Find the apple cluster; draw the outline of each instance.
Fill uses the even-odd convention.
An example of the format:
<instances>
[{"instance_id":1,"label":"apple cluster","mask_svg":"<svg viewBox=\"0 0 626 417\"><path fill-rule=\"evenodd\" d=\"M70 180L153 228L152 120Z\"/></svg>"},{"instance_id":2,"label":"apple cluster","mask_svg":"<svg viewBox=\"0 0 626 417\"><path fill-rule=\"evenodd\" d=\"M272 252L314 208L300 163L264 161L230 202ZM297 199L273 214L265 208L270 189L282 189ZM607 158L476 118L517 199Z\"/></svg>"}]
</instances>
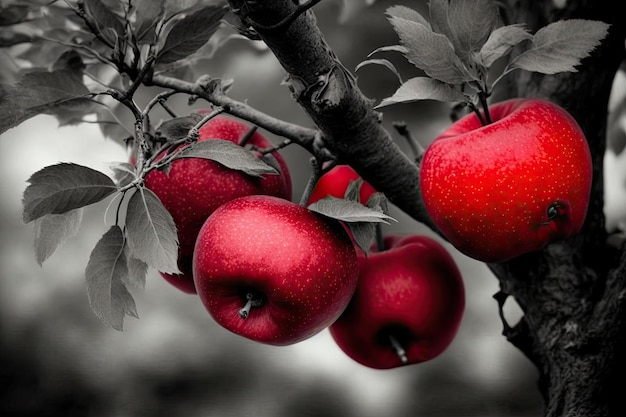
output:
<instances>
[{"instance_id":1,"label":"apple cluster","mask_svg":"<svg viewBox=\"0 0 626 417\"><path fill-rule=\"evenodd\" d=\"M181 158L172 161L167 172L152 169L145 177L145 185L157 195L176 223L179 241L178 264L181 274L160 273L170 284L187 293L196 293L207 310L217 323L234 333L259 342L275 345L288 345L302 341L328 328L337 345L350 357L365 366L382 369L426 361L442 353L452 341L461 322L465 303L461 274L449 253L436 240L423 236L387 236L383 246L374 246L366 253L358 248L348 228L337 220L322 215L292 201L291 180L287 165L280 154L274 150L277 174L257 177L226 167L215 161L201 158ZM241 145L241 137L246 137L246 145L258 151L272 148L270 142L258 132L250 133L250 127L241 121L218 115L199 128L198 141L221 139ZM358 174L348 166L335 167L320 178L313 190L307 205L328 196L343 198L352 181L360 180ZM371 185L361 181L360 200L365 203L376 191Z\"/></svg>"}]
</instances>

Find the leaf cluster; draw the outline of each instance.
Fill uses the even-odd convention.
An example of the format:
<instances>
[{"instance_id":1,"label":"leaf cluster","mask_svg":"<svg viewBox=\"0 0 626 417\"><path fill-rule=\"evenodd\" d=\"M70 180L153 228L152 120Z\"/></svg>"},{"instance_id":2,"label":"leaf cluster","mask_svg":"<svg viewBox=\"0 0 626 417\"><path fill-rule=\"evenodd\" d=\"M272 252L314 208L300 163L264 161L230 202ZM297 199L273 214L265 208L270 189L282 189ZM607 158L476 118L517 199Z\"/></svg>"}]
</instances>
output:
<instances>
[{"instance_id":1,"label":"leaf cluster","mask_svg":"<svg viewBox=\"0 0 626 417\"><path fill-rule=\"evenodd\" d=\"M385 12L400 40L400 44L378 48L369 55L385 52L398 52L426 75L403 81L394 65L387 59L370 59L360 63L357 69L369 64L382 65L394 72L402 84L393 95L382 100L378 107L424 100L434 100L446 102L464 102L474 109L481 105L485 108L485 101L505 75L517 69L548 74L576 70L576 66L594 49L607 34L609 25L598 21L575 19L554 22L532 34L523 25L515 24L502 26L495 0L466 0L462 1L430 0L429 5L429 20L414 10L404 6L392 6ZM494 73L494 64L502 59L506 62L499 73Z\"/></svg>"}]
</instances>

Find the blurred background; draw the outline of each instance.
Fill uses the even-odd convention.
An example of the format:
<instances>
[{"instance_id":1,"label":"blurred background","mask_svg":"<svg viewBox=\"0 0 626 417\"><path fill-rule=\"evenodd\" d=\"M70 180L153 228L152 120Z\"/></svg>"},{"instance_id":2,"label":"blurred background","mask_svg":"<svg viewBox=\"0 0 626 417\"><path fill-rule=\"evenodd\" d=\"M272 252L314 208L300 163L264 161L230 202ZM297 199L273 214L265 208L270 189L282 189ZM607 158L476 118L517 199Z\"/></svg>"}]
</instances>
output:
<instances>
[{"instance_id":1,"label":"blurred background","mask_svg":"<svg viewBox=\"0 0 626 417\"><path fill-rule=\"evenodd\" d=\"M222 416L292 417L319 416L365 417L444 416L539 416L543 407L536 386L537 373L531 363L501 336L502 327L493 295L498 291L498 282L484 265L464 256L445 243L462 271L467 293L466 313L457 338L444 354L427 363L386 371L367 369L344 355L326 331L306 341L287 347L264 346L232 334L214 324L197 297L184 294L164 281L156 272L150 270L145 291L134 293L140 319L127 318L123 333L104 326L89 309L83 273L91 250L109 225L104 222L108 200L87 209L79 232L40 267L33 256L33 226L21 223L21 198L29 175L45 166L61 162L73 162L108 172L112 162L128 160L128 151L115 142L104 138L98 126L93 124L59 128L55 119L40 115L3 134L0 140L0 231L0 416ZM311 123L294 103L286 87L280 85L284 73L270 53L240 40L231 40L201 69L208 74L235 79L230 95L276 117L307 126ZM397 39L383 13L386 8L398 2L379 1L372 7L359 10L362 2L348 2L345 10L340 1L326 1L315 7L318 22L328 41L347 68L352 69L377 47L396 44ZM384 122L391 132L392 121L405 120L416 138L426 145L449 124L449 105L427 102L385 108ZM615 227L625 220L626 153L607 153L607 204L608 224ZM381 66L366 66L358 71L358 83L365 94L377 102L393 93L399 84L395 76ZM283 150L294 180L294 199L298 199L308 178L308 154L294 145ZM387 233L432 233L393 207L391 215L400 221L385 228ZM508 321L513 325L521 314L512 299L504 306ZM399 56L389 56L407 80L414 70ZM172 103L179 115L204 106L199 102L191 109L182 98ZM622 101L626 89L623 75L616 84L613 106ZM424 0L410 5L425 12ZM146 91L137 101L153 97L154 91ZM275 144L282 139L268 135ZM400 137L397 144L406 148Z\"/></svg>"}]
</instances>

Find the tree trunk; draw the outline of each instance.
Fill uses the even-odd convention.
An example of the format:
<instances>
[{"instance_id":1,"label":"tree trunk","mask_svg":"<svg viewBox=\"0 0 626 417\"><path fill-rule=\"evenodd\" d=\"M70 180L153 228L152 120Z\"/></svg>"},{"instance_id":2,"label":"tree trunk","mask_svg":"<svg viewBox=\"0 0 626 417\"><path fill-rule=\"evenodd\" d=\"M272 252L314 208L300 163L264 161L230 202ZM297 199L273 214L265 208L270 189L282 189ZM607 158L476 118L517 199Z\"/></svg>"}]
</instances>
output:
<instances>
[{"instance_id":1,"label":"tree trunk","mask_svg":"<svg viewBox=\"0 0 626 417\"><path fill-rule=\"evenodd\" d=\"M508 296L513 296L524 312L524 317L513 328L503 320L504 335L536 364L540 374L539 388L545 400L547 416L621 417L626 415L626 402L622 397L626 376L626 250L608 245L603 212L603 164L608 100L613 78L625 54L626 19L621 1L604 0L534 1L509 0L508 23L525 23L533 31L555 20L573 18L601 20L611 24L609 36L590 58L585 59L577 72L546 77L519 72L510 89L510 96L538 96L547 98L563 106L578 120L590 143L594 165L594 179L591 203L583 232L568 241L550 245L541 251L490 267L500 281L501 291L496 297L501 307ZM401 153L378 122L377 115L323 39L311 11L301 14L288 25L275 25L296 12L297 4L291 0L260 2L248 0L229 0L244 24L255 29L273 52L287 73L287 80L295 99L307 112L323 133L323 142L342 162L351 164L360 175L377 189L384 192L393 203L417 220L432 226L421 202L417 167ZM559 9L554 5L562 3L564 7Z\"/></svg>"},{"instance_id":2,"label":"tree trunk","mask_svg":"<svg viewBox=\"0 0 626 417\"><path fill-rule=\"evenodd\" d=\"M626 20L621 2L576 0L567 2L565 8L557 9L552 1L530 2L510 1L513 13L511 22L525 22L532 31L553 21L576 18L599 20L612 24L608 37L579 68L579 72L545 76L520 72L511 88L511 96L535 96L546 97L567 109L581 125L590 145L594 166L594 178L589 210L583 232L569 241L551 245L542 251L502 264L489 266L501 282L502 293L512 295L525 313L523 319L513 329L504 322L504 334L536 364L541 374L539 387L546 403L546 416L626 416L626 403L622 397L626 383L626 253L623 248L610 247L605 229L603 210L603 161L606 145L608 100L615 74L625 55Z\"/></svg>"}]
</instances>

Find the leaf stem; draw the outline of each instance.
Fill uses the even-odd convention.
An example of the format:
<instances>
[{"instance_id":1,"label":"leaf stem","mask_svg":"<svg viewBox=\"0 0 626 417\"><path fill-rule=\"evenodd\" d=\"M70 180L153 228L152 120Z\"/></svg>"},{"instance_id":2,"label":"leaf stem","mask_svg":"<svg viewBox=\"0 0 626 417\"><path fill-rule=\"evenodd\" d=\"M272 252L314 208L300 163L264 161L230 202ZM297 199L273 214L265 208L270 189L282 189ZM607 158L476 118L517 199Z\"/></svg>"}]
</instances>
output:
<instances>
[{"instance_id":1,"label":"leaf stem","mask_svg":"<svg viewBox=\"0 0 626 417\"><path fill-rule=\"evenodd\" d=\"M377 250L378 252L382 252L386 250L386 248L384 240L384 235L382 229L382 223L376 223L375 227L376 239L376 244Z\"/></svg>"}]
</instances>

